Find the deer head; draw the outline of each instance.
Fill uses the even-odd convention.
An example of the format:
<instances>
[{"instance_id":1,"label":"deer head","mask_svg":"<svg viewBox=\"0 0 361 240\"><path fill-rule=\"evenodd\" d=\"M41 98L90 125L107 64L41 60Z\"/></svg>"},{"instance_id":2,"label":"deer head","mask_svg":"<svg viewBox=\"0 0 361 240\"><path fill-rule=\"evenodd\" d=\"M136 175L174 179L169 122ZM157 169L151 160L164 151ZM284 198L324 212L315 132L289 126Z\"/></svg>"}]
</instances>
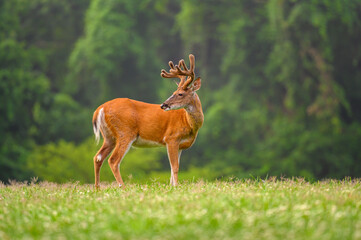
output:
<instances>
[{"instance_id":1,"label":"deer head","mask_svg":"<svg viewBox=\"0 0 361 240\"><path fill-rule=\"evenodd\" d=\"M169 62L170 70L168 73L163 68L160 75L164 78L179 78L181 82L177 83L178 87L176 91L162 104L161 103L161 108L166 111L170 110L174 110L183 108L187 108L192 105L197 97L195 93L201 86L201 79L199 78L195 79L194 69L195 67L195 59L191 53L189 56L190 64L190 68L188 69L183 59L180 60L178 65L174 65L172 61Z\"/></svg>"}]
</instances>

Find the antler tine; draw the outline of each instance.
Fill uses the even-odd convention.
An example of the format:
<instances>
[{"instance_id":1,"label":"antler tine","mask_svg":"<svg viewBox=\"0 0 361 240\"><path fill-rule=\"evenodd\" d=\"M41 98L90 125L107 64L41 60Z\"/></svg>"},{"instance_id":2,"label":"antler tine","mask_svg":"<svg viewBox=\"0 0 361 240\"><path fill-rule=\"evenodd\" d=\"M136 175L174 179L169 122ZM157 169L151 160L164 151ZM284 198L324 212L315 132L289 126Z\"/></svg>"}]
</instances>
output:
<instances>
[{"instance_id":1,"label":"antler tine","mask_svg":"<svg viewBox=\"0 0 361 240\"><path fill-rule=\"evenodd\" d=\"M180 75L184 75L184 72L182 70L179 65L174 66L176 67L176 72Z\"/></svg>"},{"instance_id":2,"label":"antler tine","mask_svg":"<svg viewBox=\"0 0 361 240\"><path fill-rule=\"evenodd\" d=\"M184 75L182 70L180 66L182 66L182 60L184 63L184 61L182 58L179 62L179 63L180 64L175 66L177 70L178 77L180 78L180 82L179 82L178 86L183 86L184 83L186 78Z\"/></svg>"},{"instance_id":3,"label":"antler tine","mask_svg":"<svg viewBox=\"0 0 361 240\"><path fill-rule=\"evenodd\" d=\"M185 89L192 85L195 79L194 69L195 67L195 58L193 54L191 54L189 55L190 65L190 69L187 71L189 72L187 80L183 85L184 90Z\"/></svg>"},{"instance_id":4,"label":"antler tine","mask_svg":"<svg viewBox=\"0 0 361 240\"><path fill-rule=\"evenodd\" d=\"M181 63L183 59L179 60L179 61L177 66L182 67L181 64Z\"/></svg>"},{"instance_id":5,"label":"antler tine","mask_svg":"<svg viewBox=\"0 0 361 240\"><path fill-rule=\"evenodd\" d=\"M174 76L174 75L167 72L163 69L161 71L161 76L165 78L173 78Z\"/></svg>"},{"instance_id":6,"label":"antler tine","mask_svg":"<svg viewBox=\"0 0 361 240\"><path fill-rule=\"evenodd\" d=\"M179 65L182 67L183 67L184 70L188 72L188 69L186 65L185 64L184 60L183 59L179 61Z\"/></svg>"},{"instance_id":7,"label":"antler tine","mask_svg":"<svg viewBox=\"0 0 361 240\"><path fill-rule=\"evenodd\" d=\"M174 69L174 65L172 61L168 61L170 62L168 63L171 69Z\"/></svg>"},{"instance_id":8,"label":"antler tine","mask_svg":"<svg viewBox=\"0 0 361 240\"><path fill-rule=\"evenodd\" d=\"M161 76L165 78L171 78L176 77L172 71L173 70L175 70L175 67L172 61L169 61L168 63L170 67L171 68L170 73L166 72L166 70L162 69L161 72Z\"/></svg>"},{"instance_id":9,"label":"antler tine","mask_svg":"<svg viewBox=\"0 0 361 240\"><path fill-rule=\"evenodd\" d=\"M194 72L195 64L195 58L193 54L191 54L189 55L190 65L190 69L193 73Z\"/></svg>"}]
</instances>

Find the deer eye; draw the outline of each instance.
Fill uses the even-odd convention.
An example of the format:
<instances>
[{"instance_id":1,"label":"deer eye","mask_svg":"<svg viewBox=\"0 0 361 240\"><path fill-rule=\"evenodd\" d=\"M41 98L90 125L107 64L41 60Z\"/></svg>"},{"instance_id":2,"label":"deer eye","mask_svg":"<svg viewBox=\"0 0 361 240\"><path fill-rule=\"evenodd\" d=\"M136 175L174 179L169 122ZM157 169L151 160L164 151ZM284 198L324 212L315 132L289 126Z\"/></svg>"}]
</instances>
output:
<instances>
[{"instance_id":1,"label":"deer eye","mask_svg":"<svg viewBox=\"0 0 361 240\"><path fill-rule=\"evenodd\" d=\"M183 96L183 94L179 93L178 96Z\"/></svg>"}]
</instances>

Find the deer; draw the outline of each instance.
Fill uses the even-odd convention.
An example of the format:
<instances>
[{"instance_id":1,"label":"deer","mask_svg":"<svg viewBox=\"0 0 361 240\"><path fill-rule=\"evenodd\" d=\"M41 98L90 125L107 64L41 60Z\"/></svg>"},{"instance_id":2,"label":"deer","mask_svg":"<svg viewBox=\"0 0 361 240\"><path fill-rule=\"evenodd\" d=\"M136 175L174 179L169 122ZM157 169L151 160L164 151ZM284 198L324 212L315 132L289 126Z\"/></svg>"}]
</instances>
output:
<instances>
[{"instance_id":1,"label":"deer","mask_svg":"<svg viewBox=\"0 0 361 240\"><path fill-rule=\"evenodd\" d=\"M182 58L176 66L172 61L169 61L170 71L168 72L162 68L161 75L164 78L178 78L179 82L176 81L177 87L176 91L166 100L161 105L147 103L126 98L117 98L109 101L99 106L94 112L92 122L96 141L99 142L100 134L103 136L103 144L94 157L95 188L100 188L100 169L104 161L111 152L108 162L117 183L120 187L124 187L124 183L120 173L120 163L131 147L166 147L171 169L170 185L174 186L178 186L178 175L181 152L191 147L195 141L199 129L202 127L204 119L201 102L196 92L201 86L201 77L195 78L194 68L195 68L195 56L190 53L189 58L189 70Z\"/></svg>"}]
</instances>

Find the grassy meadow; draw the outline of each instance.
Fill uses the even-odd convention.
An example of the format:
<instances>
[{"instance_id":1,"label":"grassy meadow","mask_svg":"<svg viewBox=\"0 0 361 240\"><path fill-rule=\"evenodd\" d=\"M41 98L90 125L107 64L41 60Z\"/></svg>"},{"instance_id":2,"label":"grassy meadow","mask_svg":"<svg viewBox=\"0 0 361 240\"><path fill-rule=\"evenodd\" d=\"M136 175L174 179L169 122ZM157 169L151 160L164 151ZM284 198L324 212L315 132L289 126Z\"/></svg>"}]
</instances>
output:
<instances>
[{"instance_id":1,"label":"grassy meadow","mask_svg":"<svg viewBox=\"0 0 361 240\"><path fill-rule=\"evenodd\" d=\"M113 184L103 184L98 192L90 185L83 185L76 183L59 184L44 182L26 184L13 182L9 185L0 185L0 239L338 239L361 239L361 180L345 180L341 181L331 180L310 183L301 179L285 179L281 180L269 179L267 180L251 180L207 182L202 181L190 182L183 181L180 186L174 188L164 183L154 182L146 184L129 183L125 189L119 189Z\"/></svg>"}]
</instances>

